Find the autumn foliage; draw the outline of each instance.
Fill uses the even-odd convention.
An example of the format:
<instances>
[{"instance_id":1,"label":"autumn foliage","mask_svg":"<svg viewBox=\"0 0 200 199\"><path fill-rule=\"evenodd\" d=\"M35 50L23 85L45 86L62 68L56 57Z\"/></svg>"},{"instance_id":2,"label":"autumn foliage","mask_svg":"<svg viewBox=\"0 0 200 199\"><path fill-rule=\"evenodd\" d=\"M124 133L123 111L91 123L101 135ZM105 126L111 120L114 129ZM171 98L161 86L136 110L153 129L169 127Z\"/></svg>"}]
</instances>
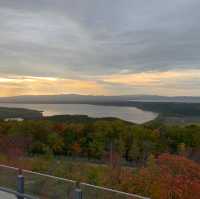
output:
<instances>
[{"instance_id":1,"label":"autumn foliage","mask_svg":"<svg viewBox=\"0 0 200 199\"><path fill-rule=\"evenodd\" d=\"M162 154L156 159L152 156L150 156L145 167L133 171L132 169L124 168L118 169L120 168L113 169L109 172L113 180L113 184L111 182L110 186L115 184L115 188L122 189L123 191L137 193L150 197L154 199L200 199L200 165L184 157L175 155L166 154ZM106 181L109 181L108 177Z\"/></svg>"},{"instance_id":2,"label":"autumn foliage","mask_svg":"<svg viewBox=\"0 0 200 199\"><path fill-rule=\"evenodd\" d=\"M6 123L0 121L0 163L7 164L41 172L46 172L50 174L112 188L145 196L155 199L200 199L200 125L176 126L169 126L161 124L137 125L131 124L116 120L112 121L107 121L104 120L91 123L59 123L47 121L25 121L20 123L12 122ZM74 162L67 162L68 158L80 159L80 163ZM99 162L97 164L91 164L90 160Z\"/></svg>"}]
</instances>

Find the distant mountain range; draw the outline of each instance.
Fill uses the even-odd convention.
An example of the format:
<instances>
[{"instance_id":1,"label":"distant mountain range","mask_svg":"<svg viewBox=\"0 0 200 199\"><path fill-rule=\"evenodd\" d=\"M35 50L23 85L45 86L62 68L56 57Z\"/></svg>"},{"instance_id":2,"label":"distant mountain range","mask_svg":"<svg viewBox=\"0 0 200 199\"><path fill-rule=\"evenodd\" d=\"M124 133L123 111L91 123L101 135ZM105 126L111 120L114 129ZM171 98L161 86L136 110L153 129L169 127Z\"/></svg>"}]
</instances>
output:
<instances>
[{"instance_id":1,"label":"distant mountain range","mask_svg":"<svg viewBox=\"0 0 200 199\"><path fill-rule=\"evenodd\" d=\"M200 96L186 96L168 97L164 96L148 95L128 95L108 96L102 96L86 95L69 94L65 95L41 95L35 96L37 95L24 96L4 97L0 97L0 103L80 103L111 102L139 101L144 102L175 102L196 103L200 103Z\"/></svg>"}]
</instances>

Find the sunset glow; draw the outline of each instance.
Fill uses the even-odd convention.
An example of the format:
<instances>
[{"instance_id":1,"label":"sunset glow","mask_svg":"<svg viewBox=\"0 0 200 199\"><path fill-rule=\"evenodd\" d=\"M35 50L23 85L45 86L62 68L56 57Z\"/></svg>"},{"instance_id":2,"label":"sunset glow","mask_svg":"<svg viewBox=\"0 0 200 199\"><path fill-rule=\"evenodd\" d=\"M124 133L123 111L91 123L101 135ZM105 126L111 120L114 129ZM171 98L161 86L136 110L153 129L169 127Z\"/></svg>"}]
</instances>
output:
<instances>
[{"instance_id":1,"label":"sunset glow","mask_svg":"<svg viewBox=\"0 0 200 199\"><path fill-rule=\"evenodd\" d=\"M109 89L116 86L127 87L131 87L136 90L139 88L147 92L149 88L153 89L158 92L164 87L165 87L168 95L177 95L173 93L174 89L175 89L177 93L181 94L182 91L187 85L190 86L190 82L197 81L200 79L200 70L171 70L173 71L153 72L149 72L121 74L115 74L103 76L98 76L90 77L86 80L82 79L70 79L50 77L24 76L12 76L4 77L0 78L0 82L1 96L26 95L30 95L65 94L74 93L81 94L104 95L115 95L119 93L114 90ZM190 93L198 89L198 84L197 87L192 88ZM169 88L171 88L171 93L169 89Z\"/></svg>"},{"instance_id":2,"label":"sunset glow","mask_svg":"<svg viewBox=\"0 0 200 199\"><path fill-rule=\"evenodd\" d=\"M0 1L0 73L0 96L26 95L75 93L80 94L106 95L141 94L172 95L200 95L200 28L198 20L200 16L199 8L200 2L193 0L175 0L171 2L166 2L164 7L162 1L157 0L149 1L120 0L116 2L112 0L92 1L88 0L80 1L63 0L55 1L41 0L40 2L31 0L22 3L17 0L9 1Z\"/></svg>"}]
</instances>

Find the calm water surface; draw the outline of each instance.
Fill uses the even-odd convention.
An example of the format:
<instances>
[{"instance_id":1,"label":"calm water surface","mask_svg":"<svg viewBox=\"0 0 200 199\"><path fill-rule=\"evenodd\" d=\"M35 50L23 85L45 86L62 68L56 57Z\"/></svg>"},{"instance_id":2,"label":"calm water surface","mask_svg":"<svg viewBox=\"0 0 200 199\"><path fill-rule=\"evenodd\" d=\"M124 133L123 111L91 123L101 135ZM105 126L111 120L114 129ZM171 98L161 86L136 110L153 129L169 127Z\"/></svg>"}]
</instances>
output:
<instances>
[{"instance_id":1,"label":"calm water surface","mask_svg":"<svg viewBox=\"0 0 200 199\"><path fill-rule=\"evenodd\" d=\"M154 119L158 116L156 115L158 114L150 112L141 110L137 108L131 107L127 107L105 106L94 105L78 104L8 104L2 103L1 102L0 107L9 107L24 108L37 110L42 111L44 116L61 115L65 114L74 115L87 115L90 117L102 118L103 117L114 117L122 119L128 121L136 123L143 123Z\"/></svg>"}]
</instances>

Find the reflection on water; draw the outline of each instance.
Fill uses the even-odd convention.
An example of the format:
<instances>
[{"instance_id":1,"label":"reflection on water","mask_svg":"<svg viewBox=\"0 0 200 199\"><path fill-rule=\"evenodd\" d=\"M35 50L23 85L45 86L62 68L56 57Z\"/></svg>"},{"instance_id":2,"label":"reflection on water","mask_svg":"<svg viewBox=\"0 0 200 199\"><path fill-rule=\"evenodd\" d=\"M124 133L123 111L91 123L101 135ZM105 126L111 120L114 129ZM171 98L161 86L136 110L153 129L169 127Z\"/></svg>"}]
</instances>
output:
<instances>
[{"instance_id":1,"label":"reflection on water","mask_svg":"<svg viewBox=\"0 0 200 199\"><path fill-rule=\"evenodd\" d=\"M74 115L87 115L91 117L101 118L102 117L114 117L122 119L128 121L136 123L143 123L152 120L156 118L157 114L155 113L150 112L141 110L137 108L131 107L127 107L105 106L94 105L78 104L9 104L1 103L0 107L8 107L25 108L37 110L42 111L44 116L61 115L67 114Z\"/></svg>"}]
</instances>

